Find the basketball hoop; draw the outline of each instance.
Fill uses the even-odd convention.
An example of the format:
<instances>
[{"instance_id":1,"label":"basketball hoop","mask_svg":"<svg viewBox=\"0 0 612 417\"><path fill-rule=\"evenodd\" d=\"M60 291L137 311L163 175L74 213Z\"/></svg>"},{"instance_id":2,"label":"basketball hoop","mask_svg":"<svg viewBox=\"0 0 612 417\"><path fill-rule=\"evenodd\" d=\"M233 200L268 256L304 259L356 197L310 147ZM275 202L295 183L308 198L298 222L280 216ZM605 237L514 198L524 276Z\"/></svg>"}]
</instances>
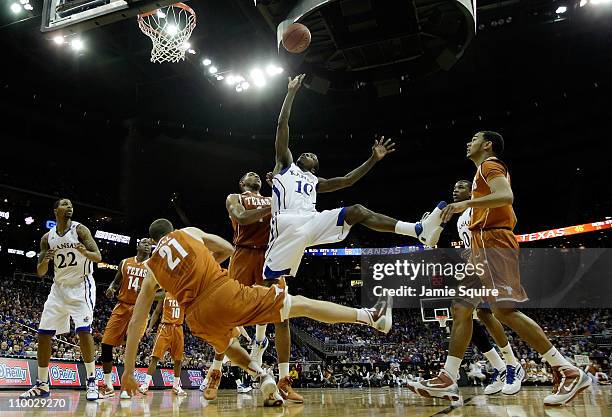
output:
<instances>
[{"instance_id":1,"label":"basketball hoop","mask_svg":"<svg viewBox=\"0 0 612 417\"><path fill-rule=\"evenodd\" d=\"M436 319L439 323L440 328L444 328L446 327L446 323L449 317L444 315L438 315L437 314Z\"/></svg>"},{"instance_id":2,"label":"basketball hoop","mask_svg":"<svg viewBox=\"0 0 612 417\"><path fill-rule=\"evenodd\" d=\"M160 8L153 11L138 15L138 22L140 30L151 39L153 46L151 53L151 62L155 63L170 62L178 62L185 59L186 50L189 49L187 43L196 25L196 14L190 7L182 3L177 3L169 6Z\"/></svg>"}]
</instances>

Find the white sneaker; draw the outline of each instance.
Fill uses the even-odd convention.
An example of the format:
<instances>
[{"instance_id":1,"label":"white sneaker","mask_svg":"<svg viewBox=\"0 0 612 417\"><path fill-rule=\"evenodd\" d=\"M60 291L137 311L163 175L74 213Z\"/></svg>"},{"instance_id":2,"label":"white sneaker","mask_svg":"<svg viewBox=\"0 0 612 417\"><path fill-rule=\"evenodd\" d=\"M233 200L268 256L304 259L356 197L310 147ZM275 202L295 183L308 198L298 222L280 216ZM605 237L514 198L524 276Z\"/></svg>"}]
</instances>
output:
<instances>
[{"instance_id":1,"label":"white sneaker","mask_svg":"<svg viewBox=\"0 0 612 417\"><path fill-rule=\"evenodd\" d=\"M551 394L544 398L544 405L563 405L571 401L577 394L591 386L591 379L580 369L573 366L554 366L552 368L554 384Z\"/></svg>"},{"instance_id":2,"label":"white sneaker","mask_svg":"<svg viewBox=\"0 0 612 417\"><path fill-rule=\"evenodd\" d=\"M49 384L48 382L43 382L37 379L35 385L27 391L21 394L19 398L45 397L49 397L50 393Z\"/></svg>"},{"instance_id":3,"label":"white sneaker","mask_svg":"<svg viewBox=\"0 0 612 417\"><path fill-rule=\"evenodd\" d=\"M120 399L131 399L131 397L128 393L127 391L123 390L120 395Z\"/></svg>"},{"instance_id":4,"label":"white sneaker","mask_svg":"<svg viewBox=\"0 0 612 417\"><path fill-rule=\"evenodd\" d=\"M506 375L506 369L502 370L501 372L496 369L494 369L493 375L490 384L485 387L484 394L487 395L492 395L500 392L503 388L505 383Z\"/></svg>"},{"instance_id":5,"label":"white sneaker","mask_svg":"<svg viewBox=\"0 0 612 417\"><path fill-rule=\"evenodd\" d=\"M436 246L443 228L441 216L441 212L447 205L446 201L441 201L432 212L423 219L417 225L421 224L422 230L417 239L422 243L428 246Z\"/></svg>"},{"instance_id":6,"label":"white sneaker","mask_svg":"<svg viewBox=\"0 0 612 417\"><path fill-rule=\"evenodd\" d=\"M148 388L149 388L148 384L144 383L139 386L139 390L142 394L146 394L148 392Z\"/></svg>"},{"instance_id":7,"label":"white sneaker","mask_svg":"<svg viewBox=\"0 0 612 417\"><path fill-rule=\"evenodd\" d=\"M175 385L174 384L172 390L175 395L180 396L186 396L187 394L182 388L179 384L178 386Z\"/></svg>"},{"instance_id":8,"label":"white sneaker","mask_svg":"<svg viewBox=\"0 0 612 417\"><path fill-rule=\"evenodd\" d=\"M260 366L261 366L263 359L263 355L269 344L269 341L267 337L265 337L264 340L259 342L255 340L251 346L250 356L251 360L255 362Z\"/></svg>"},{"instance_id":9,"label":"white sneaker","mask_svg":"<svg viewBox=\"0 0 612 417\"><path fill-rule=\"evenodd\" d=\"M392 311L393 299L390 295L385 297L381 296L373 307L368 309L364 309L370 316L372 324L366 323L377 330L386 334L389 332L392 326Z\"/></svg>"},{"instance_id":10,"label":"white sneaker","mask_svg":"<svg viewBox=\"0 0 612 417\"><path fill-rule=\"evenodd\" d=\"M264 399L264 407L272 407L283 406L284 402L278 390L274 377L268 374L267 374L262 377L260 388Z\"/></svg>"},{"instance_id":11,"label":"white sneaker","mask_svg":"<svg viewBox=\"0 0 612 417\"><path fill-rule=\"evenodd\" d=\"M502 393L506 395L513 395L519 392L521 388L522 380L525 373L522 367L519 362L516 367L509 365L506 366L506 374L505 383L502 389Z\"/></svg>"},{"instance_id":12,"label":"white sneaker","mask_svg":"<svg viewBox=\"0 0 612 417\"><path fill-rule=\"evenodd\" d=\"M243 384L241 384L241 385L237 387L237 393L240 394L244 394L249 392L252 391L253 388L251 386L247 386Z\"/></svg>"},{"instance_id":13,"label":"white sneaker","mask_svg":"<svg viewBox=\"0 0 612 417\"><path fill-rule=\"evenodd\" d=\"M99 399L99 393L97 383L97 381L95 377L91 377L87 379L87 386L86 399L89 401L94 401Z\"/></svg>"},{"instance_id":14,"label":"white sneaker","mask_svg":"<svg viewBox=\"0 0 612 417\"><path fill-rule=\"evenodd\" d=\"M437 377L428 380L424 380L417 382L408 382L408 388L416 394L422 397L431 397L442 398L454 402L460 401L461 399L457 383L446 370L442 369L439 373Z\"/></svg>"}]
</instances>

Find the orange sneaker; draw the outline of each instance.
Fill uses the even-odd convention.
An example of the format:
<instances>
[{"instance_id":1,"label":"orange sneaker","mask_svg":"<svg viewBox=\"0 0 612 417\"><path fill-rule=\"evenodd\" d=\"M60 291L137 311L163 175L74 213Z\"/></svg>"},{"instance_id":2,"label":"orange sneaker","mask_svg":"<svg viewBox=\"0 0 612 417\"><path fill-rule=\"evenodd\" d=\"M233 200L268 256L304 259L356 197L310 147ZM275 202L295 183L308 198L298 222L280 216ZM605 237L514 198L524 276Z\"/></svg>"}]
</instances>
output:
<instances>
[{"instance_id":1,"label":"orange sneaker","mask_svg":"<svg viewBox=\"0 0 612 417\"><path fill-rule=\"evenodd\" d=\"M281 395L284 400L296 403L303 403L304 401L303 397L293 390L292 385L292 378L289 376L287 376L281 379L280 379L277 385L279 391Z\"/></svg>"},{"instance_id":2,"label":"orange sneaker","mask_svg":"<svg viewBox=\"0 0 612 417\"><path fill-rule=\"evenodd\" d=\"M208 383L204 391L204 399L211 401L216 399L217 395L218 388L220 384L222 374L220 370L215 369L210 373Z\"/></svg>"},{"instance_id":3,"label":"orange sneaker","mask_svg":"<svg viewBox=\"0 0 612 417\"><path fill-rule=\"evenodd\" d=\"M591 385L591 380L582 370L573 366L554 366L552 369L554 381L553 389L551 394L544 398L544 405L563 405L571 401L577 394L586 389Z\"/></svg>"},{"instance_id":4,"label":"orange sneaker","mask_svg":"<svg viewBox=\"0 0 612 417\"><path fill-rule=\"evenodd\" d=\"M106 398L114 397L115 393L113 387L110 387L104 383L99 386L99 398L103 399Z\"/></svg>"}]
</instances>

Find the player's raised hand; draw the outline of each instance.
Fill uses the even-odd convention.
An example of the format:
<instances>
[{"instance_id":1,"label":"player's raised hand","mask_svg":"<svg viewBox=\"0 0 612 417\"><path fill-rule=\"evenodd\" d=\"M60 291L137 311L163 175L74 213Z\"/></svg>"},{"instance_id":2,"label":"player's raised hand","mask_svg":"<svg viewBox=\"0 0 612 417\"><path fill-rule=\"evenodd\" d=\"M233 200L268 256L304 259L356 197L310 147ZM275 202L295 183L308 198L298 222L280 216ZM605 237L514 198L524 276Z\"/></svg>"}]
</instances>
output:
<instances>
[{"instance_id":1,"label":"player's raised hand","mask_svg":"<svg viewBox=\"0 0 612 417\"><path fill-rule=\"evenodd\" d=\"M380 161L382 159L387 155L395 151L395 143L390 139L385 139L383 135L379 140L375 140L372 149L372 156L376 161Z\"/></svg>"},{"instance_id":2,"label":"player's raised hand","mask_svg":"<svg viewBox=\"0 0 612 417\"><path fill-rule=\"evenodd\" d=\"M454 214L458 213L462 213L464 211L468 208L467 201L460 202L449 204L441 211L441 215L442 223L446 223L451 220Z\"/></svg>"},{"instance_id":3,"label":"player's raised hand","mask_svg":"<svg viewBox=\"0 0 612 417\"><path fill-rule=\"evenodd\" d=\"M274 176L272 172L267 172L266 175L266 181L271 188L273 185L273 176Z\"/></svg>"},{"instance_id":4,"label":"player's raised hand","mask_svg":"<svg viewBox=\"0 0 612 417\"><path fill-rule=\"evenodd\" d=\"M293 78L293 79L289 77L288 87L288 91L293 92L297 92L301 86L303 80L305 76L305 74L301 74Z\"/></svg>"},{"instance_id":5,"label":"player's raised hand","mask_svg":"<svg viewBox=\"0 0 612 417\"><path fill-rule=\"evenodd\" d=\"M133 375L124 371L121 379L122 383L121 391L125 391L132 397L140 393L138 389L138 384Z\"/></svg>"}]
</instances>

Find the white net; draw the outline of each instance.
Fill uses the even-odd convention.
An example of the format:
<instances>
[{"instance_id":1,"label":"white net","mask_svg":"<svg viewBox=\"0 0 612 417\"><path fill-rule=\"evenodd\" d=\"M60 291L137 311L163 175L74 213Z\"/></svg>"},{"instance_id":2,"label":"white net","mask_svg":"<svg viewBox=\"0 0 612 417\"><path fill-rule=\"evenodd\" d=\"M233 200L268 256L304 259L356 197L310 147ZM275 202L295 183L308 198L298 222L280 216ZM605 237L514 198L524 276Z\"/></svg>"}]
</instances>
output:
<instances>
[{"instance_id":1,"label":"white net","mask_svg":"<svg viewBox=\"0 0 612 417\"><path fill-rule=\"evenodd\" d=\"M196 24L196 16L194 11L186 5L182 3L175 4L161 8L149 13L138 15L138 23L141 30L151 39L153 46L151 53L151 62L155 63L170 62L178 62L185 59L185 54L189 48L188 41Z\"/></svg>"}]
</instances>

